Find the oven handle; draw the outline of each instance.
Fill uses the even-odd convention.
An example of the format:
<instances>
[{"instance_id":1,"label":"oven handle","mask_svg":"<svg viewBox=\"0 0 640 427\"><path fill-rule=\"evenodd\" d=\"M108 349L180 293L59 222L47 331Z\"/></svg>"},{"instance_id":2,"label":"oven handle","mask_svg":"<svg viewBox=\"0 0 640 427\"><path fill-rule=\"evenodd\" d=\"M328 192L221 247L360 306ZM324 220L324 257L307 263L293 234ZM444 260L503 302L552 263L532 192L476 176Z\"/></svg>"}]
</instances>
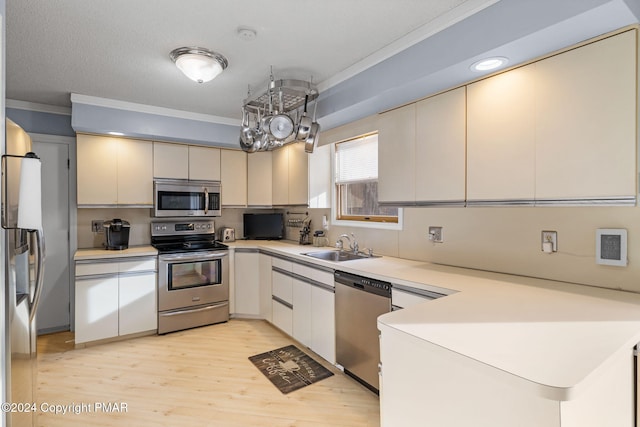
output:
<instances>
[{"instance_id":1,"label":"oven handle","mask_svg":"<svg viewBox=\"0 0 640 427\"><path fill-rule=\"evenodd\" d=\"M166 262L179 261L183 262L198 261L202 261L218 259L223 258L229 254L225 251L226 252L193 252L186 254L175 254L159 255L159 262Z\"/></svg>"},{"instance_id":2,"label":"oven handle","mask_svg":"<svg viewBox=\"0 0 640 427\"><path fill-rule=\"evenodd\" d=\"M167 317L179 315L195 313L200 312L207 311L218 308L228 305L228 303L226 302L221 302L223 303L219 303L195 309L190 309L165 313L161 313L162 317Z\"/></svg>"},{"instance_id":3,"label":"oven handle","mask_svg":"<svg viewBox=\"0 0 640 427\"><path fill-rule=\"evenodd\" d=\"M204 189L205 199L204 215L208 214L209 198L209 194L208 189L206 186Z\"/></svg>"}]
</instances>

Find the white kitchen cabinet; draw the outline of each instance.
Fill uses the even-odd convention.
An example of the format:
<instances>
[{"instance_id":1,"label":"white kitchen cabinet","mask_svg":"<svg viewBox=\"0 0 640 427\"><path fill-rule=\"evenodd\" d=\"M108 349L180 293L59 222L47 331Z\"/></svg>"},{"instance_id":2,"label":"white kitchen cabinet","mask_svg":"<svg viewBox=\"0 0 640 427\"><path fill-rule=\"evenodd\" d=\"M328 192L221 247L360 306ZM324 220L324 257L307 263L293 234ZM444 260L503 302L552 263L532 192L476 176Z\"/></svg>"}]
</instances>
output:
<instances>
[{"instance_id":1,"label":"white kitchen cabinet","mask_svg":"<svg viewBox=\"0 0 640 427\"><path fill-rule=\"evenodd\" d=\"M387 326L381 326L381 369L380 410L382 427L404 426L408 427L430 425L439 426L544 427L595 427L608 426L633 427L633 368L631 348L608 361L608 370L586 382L580 391L572 394L570 400L561 401L537 394L535 384L529 387L515 385L521 378L512 379L508 373Z\"/></svg>"},{"instance_id":2,"label":"white kitchen cabinet","mask_svg":"<svg viewBox=\"0 0 640 427\"><path fill-rule=\"evenodd\" d=\"M220 170L222 189L222 206L241 206L243 207L247 205L247 153L239 150L230 150L222 149L220 155Z\"/></svg>"},{"instance_id":3,"label":"white kitchen cabinet","mask_svg":"<svg viewBox=\"0 0 640 427\"><path fill-rule=\"evenodd\" d=\"M637 89L638 78L636 68L637 51L636 42L636 30L631 30L549 58L536 63L536 103L535 107L536 161L536 174L535 190L537 200L631 198L636 195Z\"/></svg>"},{"instance_id":4,"label":"white kitchen cabinet","mask_svg":"<svg viewBox=\"0 0 640 427\"><path fill-rule=\"evenodd\" d=\"M335 308L334 277L332 271L323 270L306 265L299 264L294 262L292 266L292 271L296 275L293 280L293 337L331 363L335 365Z\"/></svg>"},{"instance_id":5,"label":"white kitchen cabinet","mask_svg":"<svg viewBox=\"0 0 640 427\"><path fill-rule=\"evenodd\" d=\"M331 208L331 155L330 144L314 148L314 152L308 155L308 162L309 200L308 204L310 208Z\"/></svg>"},{"instance_id":6,"label":"white kitchen cabinet","mask_svg":"<svg viewBox=\"0 0 640 427\"><path fill-rule=\"evenodd\" d=\"M189 179L194 180L221 181L221 149L214 147L207 147L192 145L188 145L189 157Z\"/></svg>"},{"instance_id":7,"label":"white kitchen cabinet","mask_svg":"<svg viewBox=\"0 0 640 427\"><path fill-rule=\"evenodd\" d=\"M308 155L304 149L304 144L300 143L294 143L287 146L289 154L288 159L289 168L288 179L289 179L288 186L289 197L288 198L288 204L293 205L308 205Z\"/></svg>"},{"instance_id":8,"label":"white kitchen cabinet","mask_svg":"<svg viewBox=\"0 0 640 427\"><path fill-rule=\"evenodd\" d=\"M272 202L274 206L283 205L308 205L308 163L307 154L304 150L304 144L294 143L273 151L272 178Z\"/></svg>"},{"instance_id":9,"label":"white kitchen cabinet","mask_svg":"<svg viewBox=\"0 0 640 427\"><path fill-rule=\"evenodd\" d=\"M153 174L155 178L189 179L189 149L187 145L183 144L166 143L154 141L153 146Z\"/></svg>"},{"instance_id":10,"label":"white kitchen cabinet","mask_svg":"<svg viewBox=\"0 0 640 427\"><path fill-rule=\"evenodd\" d=\"M118 315L119 335L127 335L157 329L157 307L156 303L157 287L156 281L157 277L154 271L138 274L130 274L120 275L118 279Z\"/></svg>"},{"instance_id":11,"label":"white kitchen cabinet","mask_svg":"<svg viewBox=\"0 0 640 427\"><path fill-rule=\"evenodd\" d=\"M383 202L396 202L410 204L415 201L415 175L416 107L415 103L380 114L378 122L378 201Z\"/></svg>"},{"instance_id":12,"label":"white kitchen cabinet","mask_svg":"<svg viewBox=\"0 0 640 427\"><path fill-rule=\"evenodd\" d=\"M233 313L238 316L260 318L260 273L259 254L257 249L252 249L236 248L234 256L234 271L235 275L234 286L234 304Z\"/></svg>"},{"instance_id":13,"label":"white kitchen cabinet","mask_svg":"<svg viewBox=\"0 0 640 427\"><path fill-rule=\"evenodd\" d=\"M157 284L157 274L156 257L128 257L124 258L76 261L75 321L75 342L78 344L137 333L146 332L157 329L157 308L156 304Z\"/></svg>"},{"instance_id":14,"label":"white kitchen cabinet","mask_svg":"<svg viewBox=\"0 0 640 427\"><path fill-rule=\"evenodd\" d=\"M217 181L221 181L220 162L221 156L220 149L215 147L207 147L184 144L159 142L155 141L153 149L153 174L155 178L180 179L184 179Z\"/></svg>"},{"instance_id":15,"label":"white kitchen cabinet","mask_svg":"<svg viewBox=\"0 0 640 427\"><path fill-rule=\"evenodd\" d=\"M383 113L379 116L378 145L378 199L383 202L392 202L409 205L464 203L466 182L465 167L466 142L465 108L466 104L465 87L439 94L400 108Z\"/></svg>"},{"instance_id":16,"label":"white kitchen cabinet","mask_svg":"<svg viewBox=\"0 0 640 427\"><path fill-rule=\"evenodd\" d=\"M153 146L151 141L137 140L93 135L77 134L77 202L79 207L110 206L151 207L153 203L153 179L152 168Z\"/></svg>"},{"instance_id":17,"label":"white kitchen cabinet","mask_svg":"<svg viewBox=\"0 0 640 427\"><path fill-rule=\"evenodd\" d=\"M118 297L118 278L116 274L108 277L94 278L82 278L76 277L75 292L75 340L76 344L109 338L117 336L119 328L118 321L119 302Z\"/></svg>"},{"instance_id":18,"label":"white kitchen cabinet","mask_svg":"<svg viewBox=\"0 0 640 427\"><path fill-rule=\"evenodd\" d=\"M293 336L293 280L290 274L292 270L292 262L276 258L272 258L272 324L277 327L287 334Z\"/></svg>"},{"instance_id":19,"label":"white kitchen cabinet","mask_svg":"<svg viewBox=\"0 0 640 427\"><path fill-rule=\"evenodd\" d=\"M272 170L272 201L273 205L287 205L289 202L289 189L288 185L289 181L289 151L287 147L283 147L279 149L272 151L272 159L273 163Z\"/></svg>"},{"instance_id":20,"label":"white kitchen cabinet","mask_svg":"<svg viewBox=\"0 0 640 427\"><path fill-rule=\"evenodd\" d=\"M273 300L272 303L272 324L277 327L289 336L293 336L293 310L291 306L282 303L281 301Z\"/></svg>"},{"instance_id":21,"label":"white kitchen cabinet","mask_svg":"<svg viewBox=\"0 0 640 427\"><path fill-rule=\"evenodd\" d=\"M261 253L259 255L259 270L260 304L260 317L272 323L272 279L271 275L272 269L272 263L271 256Z\"/></svg>"},{"instance_id":22,"label":"white kitchen cabinet","mask_svg":"<svg viewBox=\"0 0 640 427\"><path fill-rule=\"evenodd\" d=\"M633 29L482 80L467 86L467 198L469 202L494 202L550 204L604 202L633 204L636 196L637 92L636 47L637 30Z\"/></svg>"},{"instance_id":23,"label":"white kitchen cabinet","mask_svg":"<svg viewBox=\"0 0 640 427\"><path fill-rule=\"evenodd\" d=\"M336 338L335 315L335 292L327 287L311 286L311 300L312 304L311 319L311 349L332 364L336 364Z\"/></svg>"},{"instance_id":24,"label":"white kitchen cabinet","mask_svg":"<svg viewBox=\"0 0 640 427\"><path fill-rule=\"evenodd\" d=\"M308 283L299 279L295 278L292 281L293 292L292 295L293 310L292 329L292 336L302 344L310 348L312 347L311 315L312 311L312 299L311 301L312 286Z\"/></svg>"},{"instance_id":25,"label":"white kitchen cabinet","mask_svg":"<svg viewBox=\"0 0 640 427\"><path fill-rule=\"evenodd\" d=\"M335 364L335 310L333 286L333 272L315 268L277 257L271 257L272 267L272 299L271 303L272 315L272 323L277 327L333 364Z\"/></svg>"},{"instance_id":26,"label":"white kitchen cabinet","mask_svg":"<svg viewBox=\"0 0 640 427\"><path fill-rule=\"evenodd\" d=\"M415 199L417 203L426 202L456 202L463 203L465 199L466 177L465 161L466 151L466 92L464 86L423 100L416 104L416 119L415 160L416 164L415 171Z\"/></svg>"},{"instance_id":27,"label":"white kitchen cabinet","mask_svg":"<svg viewBox=\"0 0 640 427\"><path fill-rule=\"evenodd\" d=\"M117 184L118 202L119 205L141 206L153 206L153 190L152 167L153 145L151 141L121 139L119 143L118 150Z\"/></svg>"},{"instance_id":28,"label":"white kitchen cabinet","mask_svg":"<svg viewBox=\"0 0 640 427\"><path fill-rule=\"evenodd\" d=\"M273 184L273 152L269 151L267 152L259 152L248 154L247 161L247 202L248 206L273 206L272 192Z\"/></svg>"},{"instance_id":29,"label":"white kitchen cabinet","mask_svg":"<svg viewBox=\"0 0 640 427\"><path fill-rule=\"evenodd\" d=\"M467 86L467 201L519 201L523 203L532 203L535 197L535 71L536 63L490 77Z\"/></svg>"}]
</instances>

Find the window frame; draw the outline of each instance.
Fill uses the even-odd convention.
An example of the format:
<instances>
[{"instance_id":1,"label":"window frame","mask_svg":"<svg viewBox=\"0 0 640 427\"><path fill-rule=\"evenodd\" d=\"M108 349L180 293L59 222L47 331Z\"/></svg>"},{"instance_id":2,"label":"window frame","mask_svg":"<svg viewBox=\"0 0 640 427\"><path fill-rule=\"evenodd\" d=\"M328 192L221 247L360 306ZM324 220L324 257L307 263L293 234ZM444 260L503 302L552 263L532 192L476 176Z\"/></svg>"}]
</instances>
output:
<instances>
[{"instance_id":1,"label":"window frame","mask_svg":"<svg viewBox=\"0 0 640 427\"><path fill-rule=\"evenodd\" d=\"M390 216L375 216L368 218L364 215L342 215L340 210L341 206L340 194L336 180L336 146L339 144L379 133L377 130L331 143L330 151L331 161L331 184L332 202L331 206L332 216L332 224L342 226L382 229L395 230L402 230L403 220L403 209L398 206L398 218Z\"/></svg>"}]
</instances>

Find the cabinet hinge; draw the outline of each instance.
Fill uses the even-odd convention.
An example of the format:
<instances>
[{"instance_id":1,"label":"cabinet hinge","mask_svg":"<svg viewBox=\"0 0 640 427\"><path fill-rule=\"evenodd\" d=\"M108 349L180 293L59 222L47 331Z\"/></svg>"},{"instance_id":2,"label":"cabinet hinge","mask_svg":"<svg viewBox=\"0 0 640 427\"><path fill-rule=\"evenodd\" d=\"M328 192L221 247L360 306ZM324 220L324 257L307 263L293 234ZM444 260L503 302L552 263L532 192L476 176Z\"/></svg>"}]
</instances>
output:
<instances>
[{"instance_id":1,"label":"cabinet hinge","mask_svg":"<svg viewBox=\"0 0 640 427\"><path fill-rule=\"evenodd\" d=\"M67 168L69 171L70 167L70 160L68 157L67 162Z\"/></svg>"}]
</instances>

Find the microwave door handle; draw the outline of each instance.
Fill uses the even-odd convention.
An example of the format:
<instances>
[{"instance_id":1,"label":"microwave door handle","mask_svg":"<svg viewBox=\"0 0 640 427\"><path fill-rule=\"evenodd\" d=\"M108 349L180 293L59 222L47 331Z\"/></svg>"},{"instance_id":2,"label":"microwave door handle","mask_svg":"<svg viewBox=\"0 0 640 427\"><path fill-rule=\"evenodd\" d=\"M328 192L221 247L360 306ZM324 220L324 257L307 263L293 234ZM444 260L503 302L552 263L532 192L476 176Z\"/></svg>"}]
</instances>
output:
<instances>
[{"instance_id":1,"label":"microwave door handle","mask_svg":"<svg viewBox=\"0 0 640 427\"><path fill-rule=\"evenodd\" d=\"M29 232L33 232L35 233L37 249L37 263L36 280L33 298L29 315L32 322L35 317L36 313L42 291L44 274L45 252L45 242L43 230L39 230L29 230Z\"/></svg>"},{"instance_id":2,"label":"microwave door handle","mask_svg":"<svg viewBox=\"0 0 640 427\"><path fill-rule=\"evenodd\" d=\"M209 195L208 188L205 187L204 189L205 199L204 215L208 214L209 199Z\"/></svg>"}]
</instances>

